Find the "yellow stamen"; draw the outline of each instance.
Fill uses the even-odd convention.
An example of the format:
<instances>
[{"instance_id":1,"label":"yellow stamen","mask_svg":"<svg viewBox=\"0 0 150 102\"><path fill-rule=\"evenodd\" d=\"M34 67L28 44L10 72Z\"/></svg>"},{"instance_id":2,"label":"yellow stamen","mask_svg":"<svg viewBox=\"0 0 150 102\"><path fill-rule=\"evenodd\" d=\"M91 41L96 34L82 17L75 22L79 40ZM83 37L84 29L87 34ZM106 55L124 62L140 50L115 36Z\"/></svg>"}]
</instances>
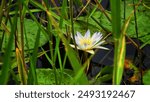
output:
<instances>
[{"instance_id":1,"label":"yellow stamen","mask_svg":"<svg viewBox=\"0 0 150 102\"><path fill-rule=\"evenodd\" d=\"M81 39L80 41L80 45L88 46L93 44L92 43L91 39Z\"/></svg>"}]
</instances>

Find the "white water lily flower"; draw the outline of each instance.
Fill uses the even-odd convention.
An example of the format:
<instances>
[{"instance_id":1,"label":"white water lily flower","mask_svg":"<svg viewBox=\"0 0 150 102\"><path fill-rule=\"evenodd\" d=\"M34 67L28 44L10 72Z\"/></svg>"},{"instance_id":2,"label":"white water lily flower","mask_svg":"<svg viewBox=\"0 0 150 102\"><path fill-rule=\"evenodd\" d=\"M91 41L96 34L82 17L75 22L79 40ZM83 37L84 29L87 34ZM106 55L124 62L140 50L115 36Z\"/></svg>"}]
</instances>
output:
<instances>
[{"instance_id":1,"label":"white water lily flower","mask_svg":"<svg viewBox=\"0 0 150 102\"><path fill-rule=\"evenodd\" d=\"M104 41L101 41L103 36L101 36L103 35L99 32L94 33L91 37L90 30L88 30L83 37L81 34L82 33L77 32L77 34L75 36L75 42L77 45L77 49L82 50L88 52L92 54L94 54L93 48L94 49L96 48L108 50L108 48L100 46L102 45L100 44L102 44L106 41L102 40ZM69 45L74 48L75 48L75 46L71 44Z\"/></svg>"}]
</instances>

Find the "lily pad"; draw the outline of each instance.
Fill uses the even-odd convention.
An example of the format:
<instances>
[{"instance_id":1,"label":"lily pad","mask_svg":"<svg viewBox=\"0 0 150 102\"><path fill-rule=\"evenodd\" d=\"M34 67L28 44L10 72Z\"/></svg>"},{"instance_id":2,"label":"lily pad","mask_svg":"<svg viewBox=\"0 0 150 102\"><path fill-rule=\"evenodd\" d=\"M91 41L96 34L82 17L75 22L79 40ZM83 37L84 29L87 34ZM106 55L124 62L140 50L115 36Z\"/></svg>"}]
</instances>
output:
<instances>
[{"instance_id":1,"label":"lily pad","mask_svg":"<svg viewBox=\"0 0 150 102\"><path fill-rule=\"evenodd\" d=\"M25 17L24 22L24 35L23 33L24 37L24 49L27 50L32 50L34 47L36 39L37 32L39 28L37 24L33 20L29 19L26 19ZM39 47L43 45L47 42L49 38L41 31L40 36L40 40ZM9 37L9 33L8 32L4 34L4 38L2 46L3 51L4 51L7 45ZM20 47L21 32L20 29L20 21L18 17L17 30L18 28L18 43ZM10 33L11 30L10 23L7 24L7 29L8 29ZM14 40L12 51L13 50L14 52L15 48L15 38ZM2 31L0 31L0 39L2 39ZM28 47L29 45L29 49Z\"/></svg>"},{"instance_id":2,"label":"lily pad","mask_svg":"<svg viewBox=\"0 0 150 102\"><path fill-rule=\"evenodd\" d=\"M143 5L139 5L137 9L136 10L136 15L137 25L137 29L138 35L140 40L145 43L150 44L150 28L149 30L150 26L150 22L149 17L150 19L150 14L149 12L150 10L146 9L145 8ZM133 16L129 24L128 30L127 31L127 35L133 38L136 38L136 34L135 23L135 17ZM127 2L126 7L126 18L133 12L133 8L132 1L127 1L126 4ZM123 7L123 1L122 4L122 12L123 10L124 5ZM124 20L122 19L122 23L124 23ZM123 19L123 11L122 13L122 17Z\"/></svg>"},{"instance_id":3,"label":"lily pad","mask_svg":"<svg viewBox=\"0 0 150 102\"><path fill-rule=\"evenodd\" d=\"M145 75L143 77L143 83L146 85L150 85L150 70L148 71L147 71Z\"/></svg>"},{"instance_id":4,"label":"lily pad","mask_svg":"<svg viewBox=\"0 0 150 102\"><path fill-rule=\"evenodd\" d=\"M47 69L41 68L43 69L36 69L37 74L38 82L40 85L55 85L56 83L55 75L57 79L57 81L58 83L56 84L61 84L66 85L70 83L72 79L73 73L73 71L68 69L64 69L64 72L60 72L62 71L59 69L56 70L56 74L55 74L53 69Z\"/></svg>"}]
</instances>

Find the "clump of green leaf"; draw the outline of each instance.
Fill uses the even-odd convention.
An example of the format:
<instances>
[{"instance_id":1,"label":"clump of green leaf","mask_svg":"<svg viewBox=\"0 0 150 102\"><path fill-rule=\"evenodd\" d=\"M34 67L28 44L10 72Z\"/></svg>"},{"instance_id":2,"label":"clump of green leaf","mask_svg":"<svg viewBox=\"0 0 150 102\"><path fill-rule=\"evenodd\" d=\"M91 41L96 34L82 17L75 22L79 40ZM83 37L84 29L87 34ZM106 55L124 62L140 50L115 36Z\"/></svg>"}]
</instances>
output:
<instances>
[{"instance_id":1,"label":"clump of green leaf","mask_svg":"<svg viewBox=\"0 0 150 102\"><path fill-rule=\"evenodd\" d=\"M56 83L56 79L58 82L58 84L62 84L65 85L70 84L71 80L72 80L73 72L72 70L66 69L65 69L63 73L62 73L60 69L57 69L56 77L55 78L54 71L53 69L47 69L41 68L43 69L36 69L38 82L40 85L55 85ZM57 80L56 78L57 76Z\"/></svg>"},{"instance_id":2,"label":"clump of green leaf","mask_svg":"<svg viewBox=\"0 0 150 102\"><path fill-rule=\"evenodd\" d=\"M141 4L137 7L136 11L137 21L138 31L138 35L140 40L145 43L150 44L150 29L147 28L150 28L150 22L149 17L150 19L150 14L148 9L144 9L146 8ZM127 31L127 35L131 37L136 38L135 22L134 20L136 19L132 18L130 22L129 27ZM133 10L133 8L132 1L127 1L126 8L126 17L128 17L131 13Z\"/></svg>"},{"instance_id":3,"label":"clump of green leaf","mask_svg":"<svg viewBox=\"0 0 150 102\"><path fill-rule=\"evenodd\" d=\"M26 19L25 17L24 22L24 29L25 27L24 32L26 33L26 37L24 33L24 41L25 41L24 45L24 49L27 50L28 50L27 42L29 46L29 50L32 50L34 47L35 42L37 33L38 26L33 20L29 19ZM48 40L48 39L41 31L40 38L40 42L39 47L40 47L45 44ZM8 42L9 35L8 31L7 33L5 33L2 47L4 51L4 49L5 49ZM20 27L20 23L19 25L20 21L18 17L17 28L18 26L18 35L19 39L21 35ZM10 31L11 27L10 29L10 24L9 22L6 26L9 31ZM0 31L0 39L2 39L2 31ZM12 50L15 50L15 47L13 42L13 46ZM4 30L3 27L2 30Z\"/></svg>"},{"instance_id":4,"label":"clump of green leaf","mask_svg":"<svg viewBox=\"0 0 150 102\"><path fill-rule=\"evenodd\" d=\"M146 85L150 85L150 70L148 71L147 71L143 77L143 83Z\"/></svg>"}]
</instances>

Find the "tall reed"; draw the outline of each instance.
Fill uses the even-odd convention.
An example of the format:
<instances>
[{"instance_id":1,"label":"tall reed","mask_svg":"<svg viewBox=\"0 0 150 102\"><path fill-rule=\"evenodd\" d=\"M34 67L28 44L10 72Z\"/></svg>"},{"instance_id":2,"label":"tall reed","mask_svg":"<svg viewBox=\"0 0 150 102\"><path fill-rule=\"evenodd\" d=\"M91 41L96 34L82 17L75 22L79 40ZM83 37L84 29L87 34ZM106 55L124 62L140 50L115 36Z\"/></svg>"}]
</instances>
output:
<instances>
[{"instance_id":1,"label":"tall reed","mask_svg":"<svg viewBox=\"0 0 150 102\"><path fill-rule=\"evenodd\" d=\"M113 81L112 79L113 84L117 84L117 85L121 83L124 66L125 54L125 34L124 36L122 32L121 34L121 1L119 0L111 0L111 5L112 21L112 30L114 41L115 46L114 51L114 62L113 77Z\"/></svg>"}]
</instances>

